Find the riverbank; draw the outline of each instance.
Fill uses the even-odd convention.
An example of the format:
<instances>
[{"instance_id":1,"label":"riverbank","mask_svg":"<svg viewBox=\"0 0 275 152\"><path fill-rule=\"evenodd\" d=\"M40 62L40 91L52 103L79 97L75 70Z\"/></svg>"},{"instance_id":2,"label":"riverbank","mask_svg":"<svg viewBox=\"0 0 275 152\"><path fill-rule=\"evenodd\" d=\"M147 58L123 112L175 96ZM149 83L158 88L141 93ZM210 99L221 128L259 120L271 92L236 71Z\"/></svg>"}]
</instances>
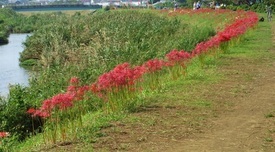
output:
<instances>
[{"instance_id":1,"label":"riverbank","mask_svg":"<svg viewBox=\"0 0 275 152\"><path fill-rule=\"evenodd\" d=\"M234 12L224 11L216 14L217 11L209 10L202 10L202 12L194 12L192 18L197 17L203 21L208 21L208 23L204 22L200 22L199 28L192 32L202 32L196 34L184 33L191 31L186 29L181 29L181 27L187 28L187 26L179 26L183 24L187 25L173 17L169 17L179 15L183 21L190 16L187 13L186 16L181 15L190 10L181 10L177 12L169 12L168 16L164 16L164 14L152 14L139 12L135 12L131 10L126 13L122 11L111 12L99 14L97 21L103 21L102 17L107 17L108 21L103 23L108 25L104 29L105 32L92 32L96 28L89 26L82 26L88 21L79 15L73 16L75 20L82 21L76 23L84 23L79 25L71 24L67 27L69 21L65 19L60 24L52 23L56 26L47 26L43 32L37 35L36 39L32 39L33 48L33 53L25 54L36 59L41 59L40 63L45 65L46 68L53 67L57 68L50 70L46 73L41 74L41 79L34 79L32 88L19 88L16 95L12 97L12 101L7 107L7 111L2 113L6 117L0 117L0 119L6 119L5 122L4 130L12 133L19 132L20 136L22 132L22 138L27 137L34 125L39 123L35 116L39 116L48 120L44 126L43 133L29 139L21 145L17 144L15 148L21 147L23 151L40 148L44 149L41 143L45 143L46 150L52 149L56 146L71 145L75 146L75 142L84 143L93 143L98 141L100 137L104 136L103 128L111 127L116 125L115 121L120 120L127 117L129 112L137 113L150 110L150 108L154 110L160 108L160 110L179 109L176 113L182 118L186 118L184 112L196 109L200 112L201 108L212 108L213 103L200 98L192 99L195 97L189 94L194 84L203 85L210 85L217 82L220 78L215 71L215 62L216 58L215 52L229 52L225 50L228 46L236 43L227 41L233 39L237 41L244 39L247 37L236 38L235 36L244 32L248 27L252 27L258 20L256 15L251 14L244 12ZM59 66L64 64L71 65L79 59L84 60L81 57L77 58L78 53L78 50L85 57L90 54L100 57L93 60L90 57L82 63L94 63L103 57L107 57L100 61L100 68L109 58L114 59L118 59L113 62L106 62L106 66L117 66L109 71L99 71L101 74L96 81L91 80L91 76L97 68L93 68L86 66L92 69L85 68L85 71L76 72L72 72L72 66L68 66L68 73L60 71L65 68ZM134 37L135 42L124 43L129 45L126 50L118 48L113 52L115 42L105 49L101 47L103 45L97 45L98 49L95 49L94 44L102 44L100 43L89 43L92 39L90 33L95 33L93 38L98 41L103 42L104 46L110 45L106 38L113 40L121 40L118 36L120 33L122 38L125 38L125 31L133 31L134 30L137 32L129 32L125 40L132 40L128 38ZM215 31L209 22L213 21L213 24L217 22L221 23L217 29L223 25L229 25L222 15L232 16L231 25L224 28L228 30L221 31L215 36L208 39ZM129 64L122 61L116 61L122 57L129 61L129 57L133 62L142 57L138 54L134 54L142 52L142 48L148 51L147 44L155 46L152 52L141 53L142 55L146 54L142 60L138 63ZM78 73L86 79L90 85L85 85L88 83L81 84L81 79L72 76L68 86L67 78L63 74L72 74ZM148 15L144 23L140 23L137 27L133 20L125 25L120 26L126 20L128 21L133 18L133 14L144 20L144 15ZM168 103L164 102L159 105L155 105L156 101L166 99L166 96L160 96L169 90L173 90L171 97ZM157 126L161 128L164 126L158 123L163 119L148 120L150 121L142 121L151 126ZM142 40L139 36L147 35L139 33L151 31L155 34L157 29L159 33L156 35L149 34L149 40ZM28 131L24 131L25 128L18 130L8 130L15 128L10 126L19 124L26 123ZM205 120L205 117L199 115L199 121L190 122L191 126L184 129L189 129L196 128L196 124L201 120ZM210 20L205 20L205 17L212 18L212 15L206 15L205 11L217 16L216 21ZM164 43L179 35L178 43ZM137 46L140 51L136 51L132 44L139 44L137 40L141 40L143 46ZM171 50L175 46L182 47L190 52L176 50ZM149 135L153 132L149 132L150 134L145 138L141 138L140 142L145 141L155 135ZM168 31L170 35L172 30L175 33L169 38L164 38L168 34L163 34ZM192 62L187 66L183 66L186 62L192 55ZM41 53L42 48L46 44L50 44L47 46L53 46L53 50L48 47L45 47L45 51ZM110 24L110 14L113 19L115 14L118 17L113 20L115 24ZM152 28L145 30L139 25L146 25L147 29L151 24ZM198 25L193 22L188 24L188 28L193 29L192 25ZM51 76L58 82L50 81L45 81ZM192 98L191 103L183 99L188 96ZM95 144L92 146L88 144L90 149L100 147ZM119 26L116 29L117 34L113 34L114 25ZM204 54L210 47L212 51L209 51L209 57ZM134 26L129 29L123 29L121 33L117 32L122 28L129 28L130 25ZM166 53L164 47L168 47L172 52ZM157 36L154 41L148 42L153 36ZM235 15L243 17L235 21ZM182 126L181 122L185 122L183 119L178 125L175 121L176 126ZM182 33L189 34L188 41L186 37ZM195 47L184 45L194 43ZM187 88L179 88L180 85L187 86ZM118 18L122 19L122 23L117 22ZM156 26L157 21L162 21L158 25L164 26ZM199 93L204 90L198 90L193 94ZM114 39L107 36L108 34L111 36L115 35ZM160 49L159 54L155 54L157 49ZM132 118L129 123L134 122L135 118ZM177 99L182 96L183 102ZM163 59L155 59L161 55ZM62 81L65 85L57 85ZM86 33L79 34L83 29ZM202 33L207 34L201 39ZM165 41L161 43L160 38L163 38ZM177 55L179 55L182 60L178 60ZM78 35L84 36L79 38L75 38ZM121 55L125 53L124 56L118 57L116 55ZM162 31L158 27L166 28ZM221 47L216 46L223 42ZM162 132L157 132L158 135L162 135ZM82 53L85 51L94 51L92 52ZM177 23L175 28L170 28ZM53 30L49 33L49 27ZM158 44L164 44L160 48ZM163 116L164 120L170 120ZM43 41L37 40L42 37ZM177 64L174 68L170 66ZM22 118L15 120L11 118ZM131 58L136 55L138 58ZM87 28L91 28L88 33ZM105 29L110 27L110 31ZM204 40L209 40L205 42L200 42ZM65 46L69 49L61 48ZM177 27L180 27L177 33ZM139 35L130 35L137 33ZM69 57L67 53L71 53ZM153 18L155 21L151 22ZM140 29L144 31L137 31ZM195 35L198 37L191 37ZM122 111L126 113L119 113ZM44 34L45 38L41 35ZM224 21L222 24L220 21ZM85 65L81 63L81 66ZM59 74L58 76L53 74ZM28 145L33 147L27 147ZM232 31L229 33L225 32ZM97 52L99 50L102 52Z\"/></svg>"},{"instance_id":2,"label":"riverbank","mask_svg":"<svg viewBox=\"0 0 275 152\"><path fill-rule=\"evenodd\" d=\"M222 78L217 71L217 64L215 56L203 56L206 58L194 58L188 66L185 76L177 79L170 79L163 84L160 90L146 91L147 90L141 92L145 97L141 97L139 93L137 99L130 103L135 101L144 103L143 106L133 107L130 111L134 112L133 115L128 115L124 113L112 113L108 116L108 109L103 107L102 111L95 112L93 110L84 115L80 124L82 129L77 131L77 134L74 134L74 128L70 128L70 123L63 123L61 127L64 132L55 135L73 134L60 139L61 140L57 142L58 148L73 149L75 150L80 149L86 146L90 150L104 147L105 148L111 148L110 151L117 149L122 150L133 150L132 147L125 147L124 142L120 145L114 145L114 149L103 144L105 143L110 144L114 138L108 130L108 129L118 131L114 133L116 135L126 135L127 141L132 141L132 138L130 139L129 135L134 135L133 142L138 145L145 144L143 148L152 146L146 144L151 144L151 139L162 139L163 135L168 135L163 138L173 141L179 139L189 133L191 134L198 130L197 125L208 118L208 114L212 116L211 112L212 108L220 108L223 110L222 104L218 105L211 101L202 98L201 93L206 93L213 85L218 83ZM56 138L52 139L49 135L54 134L51 129L43 134L47 138L42 138L42 135L33 137L24 144L24 148L29 150L38 147L26 147L33 144L45 141L45 148L41 148L48 151L55 148L55 144L51 144L51 142L56 142ZM69 139L76 136L83 140L83 142L78 141L79 142L61 142ZM61 93L46 101L52 101L66 94ZM89 100L87 99L83 101L93 101L93 104L96 104L96 100ZM77 79L74 79L70 82L77 83ZM241 37L245 40L252 35L247 36L249 37ZM175 134L170 135L175 128ZM163 146L167 141L168 140L163 140ZM203 85L207 87L207 89L203 89ZM122 128L123 132L121 133L119 128ZM103 143L99 142L103 137ZM78 122L78 120L73 120L73 122ZM158 147L160 142L156 142ZM145 112L149 112L148 116ZM138 116L142 117L140 120ZM54 124L52 121L50 125ZM114 141L121 141L119 139ZM63 143L66 143L64 147ZM135 132L136 130L140 133ZM130 144L125 146L130 146Z\"/></svg>"}]
</instances>

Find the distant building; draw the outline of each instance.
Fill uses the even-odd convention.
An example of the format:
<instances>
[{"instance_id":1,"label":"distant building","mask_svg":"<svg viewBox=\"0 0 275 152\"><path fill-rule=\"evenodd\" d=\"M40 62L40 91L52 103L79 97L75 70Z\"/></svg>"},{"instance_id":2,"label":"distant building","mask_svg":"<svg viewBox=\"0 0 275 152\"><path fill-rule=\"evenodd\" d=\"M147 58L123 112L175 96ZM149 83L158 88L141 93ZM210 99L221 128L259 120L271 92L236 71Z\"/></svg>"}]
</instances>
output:
<instances>
[{"instance_id":1,"label":"distant building","mask_svg":"<svg viewBox=\"0 0 275 152\"><path fill-rule=\"evenodd\" d=\"M13 0L9 0L8 3L16 3L18 1L20 2L20 0Z\"/></svg>"},{"instance_id":2,"label":"distant building","mask_svg":"<svg viewBox=\"0 0 275 152\"><path fill-rule=\"evenodd\" d=\"M149 0L91 0L91 4L96 4L104 6L114 5L117 6L124 6L122 5L131 6L137 6L146 5L148 1Z\"/></svg>"},{"instance_id":3,"label":"distant building","mask_svg":"<svg viewBox=\"0 0 275 152\"><path fill-rule=\"evenodd\" d=\"M8 0L8 3L13 4L21 4L28 3L28 0Z\"/></svg>"}]
</instances>

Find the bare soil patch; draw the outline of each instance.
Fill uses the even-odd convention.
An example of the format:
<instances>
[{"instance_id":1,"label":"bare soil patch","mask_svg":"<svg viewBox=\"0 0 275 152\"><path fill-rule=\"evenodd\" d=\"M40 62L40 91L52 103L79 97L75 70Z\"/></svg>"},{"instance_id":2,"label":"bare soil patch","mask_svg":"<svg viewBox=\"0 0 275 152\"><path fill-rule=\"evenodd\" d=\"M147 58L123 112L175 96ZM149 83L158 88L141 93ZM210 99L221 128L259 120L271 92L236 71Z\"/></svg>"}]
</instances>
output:
<instances>
[{"instance_id":1,"label":"bare soil patch","mask_svg":"<svg viewBox=\"0 0 275 152\"><path fill-rule=\"evenodd\" d=\"M162 102L157 102L145 107L141 107L137 112L132 114L126 119L119 122L113 122L110 127L103 129L98 134L102 135L94 144L95 151L171 151L233 151L272 151L275 147L275 123L274 119L275 113L275 52L274 48L269 50L262 50L271 52L270 56L263 56L256 60L248 58L230 57L221 58L222 65L218 67L218 72L226 77L218 83L198 86L188 86L197 94L194 94L194 99L204 99L200 104L190 105L179 103L176 96L185 96L184 92L174 91L175 98L164 102L170 104L162 104ZM273 21L273 40L275 49L275 27Z\"/></svg>"}]
</instances>

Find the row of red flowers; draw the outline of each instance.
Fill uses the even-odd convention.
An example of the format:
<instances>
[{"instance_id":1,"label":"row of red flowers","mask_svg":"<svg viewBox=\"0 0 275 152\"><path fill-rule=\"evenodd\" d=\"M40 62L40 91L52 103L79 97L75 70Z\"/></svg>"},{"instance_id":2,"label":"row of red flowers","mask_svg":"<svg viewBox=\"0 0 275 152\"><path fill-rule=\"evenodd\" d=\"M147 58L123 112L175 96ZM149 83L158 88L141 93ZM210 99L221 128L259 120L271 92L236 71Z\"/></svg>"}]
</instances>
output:
<instances>
[{"instance_id":1,"label":"row of red flowers","mask_svg":"<svg viewBox=\"0 0 275 152\"><path fill-rule=\"evenodd\" d=\"M73 77L70 81L70 85L65 93L58 94L49 99L45 100L39 109L30 108L27 112L33 116L38 116L44 118L46 118L50 116L53 110L65 110L73 106L75 102L80 101L88 90L101 97L109 91L113 91L115 87L116 88L122 88L126 86L132 86L139 82L144 74L153 73L161 70L165 67L173 66L176 64L182 65L188 60L194 57L206 52L212 48L219 47L222 43L227 42L243 34L250 28L254 26L258 21L258 16L253 12L242 12L246 14L239 18L240 19L236 19L234 23L228 26L222 31L218 33L207 41L197 44L194 50L190 53L183 51L173 50L166 55L166 59L163 60L159 59L153 59L146 62L142 65L133 67L128 63L119 64L112 70L101 75L97 80L97 81L89 86L79 86L79 78Z\"/></svg>"}]
</instances>

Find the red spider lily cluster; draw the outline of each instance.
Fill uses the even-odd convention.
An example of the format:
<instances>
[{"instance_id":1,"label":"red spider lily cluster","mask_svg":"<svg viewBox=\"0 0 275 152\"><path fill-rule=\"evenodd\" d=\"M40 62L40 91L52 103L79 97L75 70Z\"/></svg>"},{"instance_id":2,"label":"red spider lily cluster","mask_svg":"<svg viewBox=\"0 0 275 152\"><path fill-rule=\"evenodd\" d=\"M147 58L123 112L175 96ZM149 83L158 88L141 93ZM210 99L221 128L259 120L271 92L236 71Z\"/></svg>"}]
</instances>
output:
<instances>
[{"instance_id":1,"label":"red spider lily cluster","mask_svg":"<svg viewBox=\"0 0 275 152\"><path fill-rule=\"evenodd\" d=\"M222 43L227 42L236 37L246 32L250 28L254 26L258 21L258 16L253 12L246 12L246 15L241 16L232 24L228 26L222 31L207 41L197 44L194 50L189 53L182 50L173 50L166 55L166 60L157 59L153 59L146 62L140 66L131 67L130 63L125 63L117 65L114 69L101 75L97 80L97 81L90 86L79 87L79 79L75 77L71 78L70 82L70 86L68 87L67 92L56 95L53 97L44 101L41 107L37 109L30 108L27 112L33 116L38 116L44 118L49 117L54 109L61 110L65 110L73 106L75 102L83 99L83 97L87 91L90 91L97 95L102 97L104 95L109 91L119 90L120 88L124 88L133 89L134 85L139 82L144 74L148 74L156 72L161 70L165 67L172 66L176 64L182 65L193 57L200 55L208 51L213 48L219 47ZM209 11L201 9L201 12Z\"/></svg>"},{"instance_id":2,"label":"red spider lily cluster","mask_svg":"<svg viewBox=\"0 0 275 152\"><path fill-rule=\"evenodd\" d=\"M165 65L166 67L167 63L163 60L157 59L153 59L151 60L150 60L144 63L142 66L145 67L147 73L152 73L162 70Z\"/></svg>"},{"instance_id":3,"label":"red spider lily cluster","mask_svg":"<svg viewBox=\"0 0 275 152\"><path fill-rule=\"evenodd\" d=\"M134 86L136 82L140 81L143 74L148 73L153 73L162 70L163 67L167 64L165 61L157 59L153 59L146 62L142 65L131 68L131 66L129 63L125 63L117 65L114 69L101 75L96 82L96 83L92 84L92 91L101 97L102 97L102 93L106 93L106 91L117 91L120 89L127 87L129 89L134 90L136 90L130 86Z\"/></svg>"},{"instance_id":4,"label":"red spider lily cluster","mask_svg":"<svg viewBox=\"0 0 275 152\"><path fill-rule=\"evenodd\" d=\"M9 136L10 134L7 132L0 132L0 139L3 138L5 138Z\"/></svg>"},{"instance_id":5,"label":"red spider lily cluster","mask_svg":"<svg viewBox=\"0 0 275 152\"><path fill-rule=\"evenodd\" d=\"M46 118L50 116L53 110L57 109L58 110L65 110L73 106L75 102L82 99L86 91L88 91L90 88L87 86L78 87L79 81L79 79L75 77L72 77L70 81L70 86L68 86L67 91L68 92L58 94L49 99L44 100L41 107L38 109L31 108L26 112L31 115L32 115L32 117L38 116L39 117Z\"/></svg>"},{"instance_id":6,"label":"red spider lily cluster","mask_svg":"<svg viewBox=\"0 0 275 152\"><path fill-rule=\"evenodd\" d=\"M190 53L186 52L183 50L179 51L177 50L173 50L171 51L167 54L166 55L167 60L168 58L169 64L170 62L172 66L176 64L183 65L184 65L184 61L185 63L188 59L192 58L191 57Z\"/></svg>"},{"instance_id":7,"label":"red spider lily cluster","mask_svg":"<svg viewBox=\"0 0 275 152\"><path fill-rule=\"evenodd\" d=\"M243 34L250 28L254 26L255 26L258 21L258 17L256 13L254 12L247 12L245 17L238 19L232 24L228 26L222 31L207 41L206 42L202 42L196 45L195 49L192 52L192 56L198 55L202 53L206 52L212 48L214 48L220 46L221 43L227 42L234 38L235 38Z\"/></svg>"},{"instance_id":8,"label":"red spider lily cluster","mask_svg":"<svg viewBox=\"0 0 275 152\"><path fill-rule=\"evenodd\" d=\"M106 90L112 90L112 88L115 88L120 87L133 85L135 82L137 80L142 76L145 71L145 68L141 66L137 66L133 68L132 69L129 63L124 63L116 66L114 69L109 72L105 73L98 78L97 82L92 85L93 91L94 92L96 92Z\"/></svg>"}]
</instances>

